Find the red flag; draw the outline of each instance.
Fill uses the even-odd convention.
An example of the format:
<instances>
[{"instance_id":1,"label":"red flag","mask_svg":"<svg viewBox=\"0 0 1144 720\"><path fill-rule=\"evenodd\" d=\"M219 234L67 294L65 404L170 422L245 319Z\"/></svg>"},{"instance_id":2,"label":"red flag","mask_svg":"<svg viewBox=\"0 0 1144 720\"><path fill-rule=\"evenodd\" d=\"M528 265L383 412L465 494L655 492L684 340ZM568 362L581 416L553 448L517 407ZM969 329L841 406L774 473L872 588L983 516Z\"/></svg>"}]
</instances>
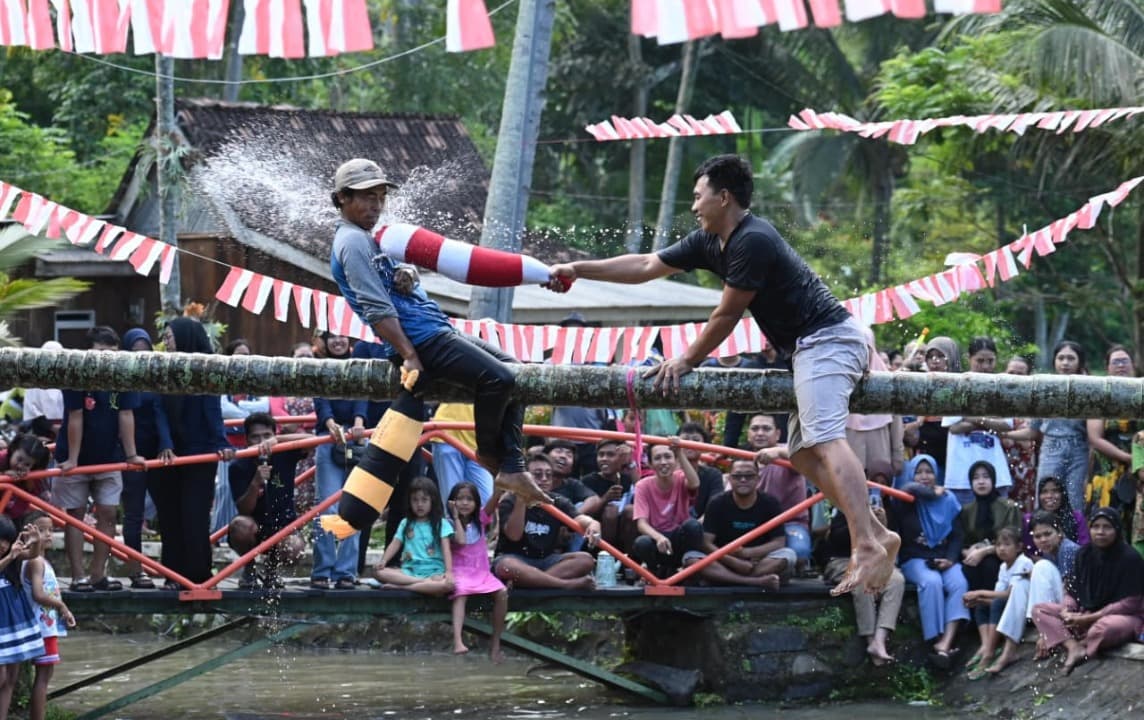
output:
<instances>
[{"instance_id":1,"label":"red flag","mask_svg":"<svg viewBox=\"0 0 1144 720\"><path fill-rule=\"evenodd\" d=\"M491 22L484 0L447 0L446 48L448 52L462 52L482 49L495 46L495 39Z\"/></svg>"}]
</instances>

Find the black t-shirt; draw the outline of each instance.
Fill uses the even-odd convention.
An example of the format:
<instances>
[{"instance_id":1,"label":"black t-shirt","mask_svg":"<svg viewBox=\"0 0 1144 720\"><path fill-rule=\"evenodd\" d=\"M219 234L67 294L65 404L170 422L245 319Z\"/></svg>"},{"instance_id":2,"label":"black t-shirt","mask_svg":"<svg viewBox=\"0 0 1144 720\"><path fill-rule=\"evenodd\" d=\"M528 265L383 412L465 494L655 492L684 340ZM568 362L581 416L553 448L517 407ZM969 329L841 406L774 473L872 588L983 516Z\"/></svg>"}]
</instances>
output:
<instances>
[{"instance_id":1,"label":"black t-shirt","mask_svg":"<svg viewBox=\"0 0 1144 720\"><path fill-rule=\"evenodd\" d=\"M692 513L695 517L703 516L711 500L723 492L723 475L718 469L705 465L698 465L696 469L700 482L699 488L693 498Z\"/></svg>"},{"instance_id":2,"label":"black t-shirt","mask_svg":"<svg viewBox=\"0 0 1144 720\"><path fill-rule=\"evenodd\" d=\"M306 455L303 449L276 453L270 456L271 476L264 486L263 494L258 498L251 516L259 525L259 535L264 538L283 528L295 519L294 485L297 463ZM232 496L236 502L247 490L261 461L258 457L234 459L229 465L228 479Z\"/></svg>"},{"instance_id":3,"label":"black t-shirt","mask_svg":"<svg viewBox=\"0 0 1144 720\"><path fill-rule=\"evenodd\" d=\"M572 504L577 506L586 500L596 495L593 491L586 486L583 482L575 478L570 477L563 480L559 487L553 487L552 492L564 497L568 499Z\"/></svg>"},{"instance_id":4,"label":"black t-shirt","mask_svg":"<svg viewBox=\"0 0 1144 720\"><path fill-rule=\"evenodd\" d=\"M495 555L513 554L535 559L541 559L553 553L563 551L561 540L563 524L541 507L532 507L526 510L524 530L520 540L514 541L507 537L504 528L515 505L516 496L508 496L499 503L500 529ZM570 516L574 517L579 514L567 498L557 495L552 498L555 507Z\"/></svg>"},{"instance_id":5,"label":"black t-shirt","mask_svg":"<svg viewBox=\"0 0 1144 720\"><path fill-rule=\"evenodd\" d=\"M728 285L737 289L757 291L748 308L767 339L782 352L793 353L797 339L846 320L851 317L819 277L768 222L748 214L732 234L725 249L721 249L719 236L695 229L679 242L658 252L659 259L671 267L686 271L702 268L714 272Z\"/></svg>"},{"instance_id":6,"label":"black t-shirt","mask_svg":"<svg viewBox=\"0 0 1144 720\"><path fill-rule=\"evenodd\" d=\"M587 475L582 478L582 483L591 491L597 495L602 496L615 484L621 485L625 494L629 492L632 484L629 474L625 473L620 473L618 481L610 477L606 477L598 472L594 472Z\"/></svg>"},{"instance_id":7,"label":"black t-shirt","mask_svg":"<svg viewBox=\"0 0 1144 720\"><path fill-rule=\"evenodd\" d=\"M62 390L65 414L56 440L55 457L58 463L67 460L69 455L67 438L68 418L71 411L83 410L83 432L78 461L80 466L124 462L125 455L119 435L119 410L135 410L140 405L140 394L132 392Z\"/></svg>"},{"instance_id":8,"label":"black t-shirt","mask_svg":"<svg viewBox=\"0 0 1144 720\"><path fill-rule=\"evenodd\" d=\"M724 492L711 500L707 507L703 523L704 532L713 535L716 546L722 547L768 521L778 516L782 511L776 499L764 493L758 493L756 503L749 508L743 509L736 505L731 492ZM747 544L747 546L757 546L778 538L785 538L784 525L780 523L767 533Z\"/></svg>"}]
</instances>

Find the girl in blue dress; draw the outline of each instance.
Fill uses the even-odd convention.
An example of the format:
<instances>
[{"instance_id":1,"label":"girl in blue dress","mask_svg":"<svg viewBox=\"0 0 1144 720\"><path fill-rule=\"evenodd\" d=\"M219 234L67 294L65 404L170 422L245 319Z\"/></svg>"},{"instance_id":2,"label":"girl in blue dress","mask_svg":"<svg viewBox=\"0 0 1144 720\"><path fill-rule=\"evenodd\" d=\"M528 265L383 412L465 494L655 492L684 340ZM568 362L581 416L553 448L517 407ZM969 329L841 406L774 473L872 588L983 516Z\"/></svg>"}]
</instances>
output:
<instances>
[{"instance_id":1,"label":"girl in blue dress","mask_svg":"<svg viewBox=\"0 0 1144 720\"><path fill-rule=\"evenodd\" d=\"M0 720L6 720L14 688L18 680L20 663L40 657L45 650L38 620L21 586L20 576L23 561L31 556L30 548L39 542L38 534L34 527L26 528L24 532L18 533L15 526L7 516L0 516Z\"/></svg>"}]
</instances>

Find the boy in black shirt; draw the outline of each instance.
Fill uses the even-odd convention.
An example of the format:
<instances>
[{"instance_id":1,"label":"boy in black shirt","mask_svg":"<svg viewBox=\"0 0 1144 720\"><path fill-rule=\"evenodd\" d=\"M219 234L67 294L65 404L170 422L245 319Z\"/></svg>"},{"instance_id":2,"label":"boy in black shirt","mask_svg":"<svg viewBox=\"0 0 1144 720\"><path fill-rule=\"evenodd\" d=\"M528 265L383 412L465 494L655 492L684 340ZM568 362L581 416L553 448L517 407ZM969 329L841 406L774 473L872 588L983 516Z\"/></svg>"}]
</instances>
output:
<instances>
[{"instance_id":1,"label":"boy in black shirt","mask_svg":"<svg viewBox=\"0 0 1144 720\"><path fill-rule=\"evenodd\" d=\"M296 519L294 492L296 466L308 451L300 449L271 453L276 443L311 438L311 434L303 433L275 436L275 421L268 413L252 413L243 422L248 447L260 447L260 456L235 459L230 463L228 481L239 513L228 526L228 544L238 555L243 555ZM304 543L297 533L289 536L264 554L262 584L269 588L282 588L277 569L282 565L292 565L302 553ZM239 589L252 589L257 586L253 560L245 566Z\"/></svg>"},{"instance_id":2,"label":"boy in black shirt","mask_svg":"<svg viewBox=\"0 0 1144 720\"><path fill-rule=\"evenodd\" d=\"M835 298L825 284L769 223L749 212L754 180L747 160L731 154L709 158L695 171L692 210L700 227L672 246L652 254L630 254L603 260L580 261L553 266L550 289L562 289L578 277L625 283L640 283L679 272L703 268L716 273L724 282L721 301L696 341L680 356L669 359L647 372L665 392L678 391L681 377L696 368L734 329L748 309L769 342L781 352L791 353L798 414L791 418L787 436L793 465L849 517L853 548L849 570L832 592L837 595L862 587L869 593L883 589L891 576L901 540L870 514L863 466L847 442L845 434L851 391L869 366L863 330Z\"/></svg>"}]
</instances>

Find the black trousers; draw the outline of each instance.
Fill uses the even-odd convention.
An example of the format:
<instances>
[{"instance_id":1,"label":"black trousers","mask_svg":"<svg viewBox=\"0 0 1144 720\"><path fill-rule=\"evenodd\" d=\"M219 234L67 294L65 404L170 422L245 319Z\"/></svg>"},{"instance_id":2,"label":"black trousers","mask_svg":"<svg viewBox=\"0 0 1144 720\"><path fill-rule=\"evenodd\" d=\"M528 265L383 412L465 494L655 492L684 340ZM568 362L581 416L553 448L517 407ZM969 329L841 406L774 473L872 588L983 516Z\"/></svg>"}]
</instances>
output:
<instances>
[{"instance_id":1,"label":"black trousers","mask_svg":"<svg viewBox=\"0 0 1144 720\"><path fill-rule=\"evenodd\" d=\"M667 577L680 567L684 554L701 548L704 534L702 525L696 519L689 519L673 531L664 534L670 541L673 553L669 556L659 552L655 542L650 536L640 535L634 542L632 554L636 560L646 565L653 573L662 578Z\"/></svg>"},{"instance_id":2,"label":"black trousers","mask_svg":"<svg viewBox=\"0 0 1144 720\"><path fill-rule=\"evenodd\" d=\"M415 347L425 370L425 376L419 379L418 386L437 378L473 391L475 430L479 454L499 459L502 472L522 472L525 468L522 446L522 426L524 414L524 406L510 399L516 380L506 365L518 361L487 343L458 333L442 333Z\"/></svg>"},{"instance_id":3,"label":"black trousers","mask_svg":"<svg viewBox=\"0 0 1144 720\"><path fill-rule=\"evenodd\" d=\"M162 536L161 564L196 583L207 581L212 573L212 554L210 538L211 508L214 496L214 486L217 464L213 463L166 467L148 473L147 489L155 503Z\"/></svg>"}]
</instances>

